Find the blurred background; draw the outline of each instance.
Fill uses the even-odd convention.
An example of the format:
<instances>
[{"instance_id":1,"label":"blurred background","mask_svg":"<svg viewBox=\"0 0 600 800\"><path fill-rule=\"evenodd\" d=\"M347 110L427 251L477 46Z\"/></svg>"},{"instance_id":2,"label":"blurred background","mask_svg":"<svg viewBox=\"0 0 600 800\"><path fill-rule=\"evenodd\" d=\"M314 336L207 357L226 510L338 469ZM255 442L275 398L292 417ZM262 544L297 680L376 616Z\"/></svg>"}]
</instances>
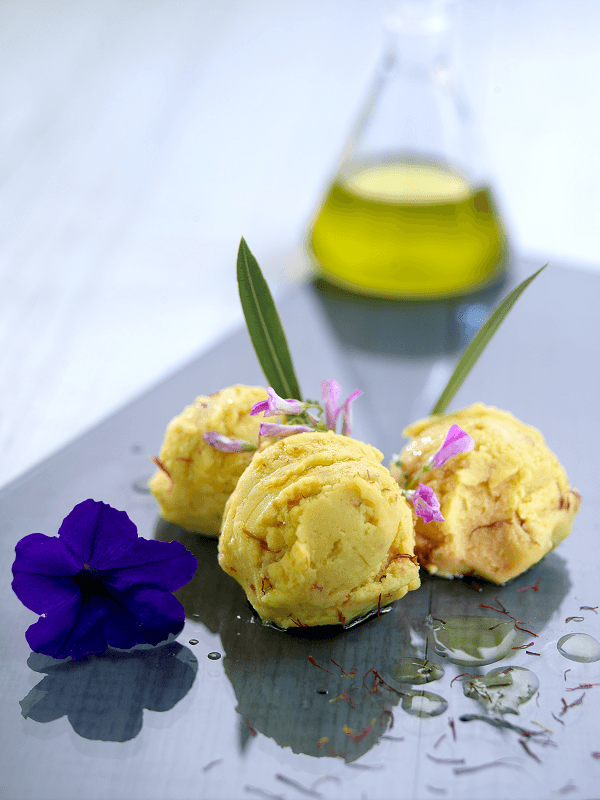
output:
<instances>
[{"instance_id":1,"label":"blurred background","mask_svg":"<svg viewBox=\"0 0 600 800\"><path fill-rule=\"evenodd\" d=\"M219 340L242 321L235 279L235 261L240 235L245 237L277 295L306 275L304 248L307 227L326 188L381 56L384 14L395 6L387 0L20 0L2 0L0 18L0 486L4 484ZM600 270L600 154L599 149L600 2L593 0L465 0L459 4L456 31L456 60L464 88L479 124L495 192L515 254L576 269Z\"/></svg>"}]
</instances>

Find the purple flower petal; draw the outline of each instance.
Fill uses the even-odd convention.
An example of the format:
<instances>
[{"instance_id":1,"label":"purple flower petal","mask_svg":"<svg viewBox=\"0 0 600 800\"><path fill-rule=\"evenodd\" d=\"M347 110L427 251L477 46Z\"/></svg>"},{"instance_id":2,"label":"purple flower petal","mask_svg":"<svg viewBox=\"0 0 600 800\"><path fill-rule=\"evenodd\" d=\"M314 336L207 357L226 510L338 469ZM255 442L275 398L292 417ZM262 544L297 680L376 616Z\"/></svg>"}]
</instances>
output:
<instances>
[{"instance_id":1,"label":"purple flower petal","mask_svg":"<svg viewBox=\"0 0 600 800\"><path fill-rule=\"evenodd\" d=\"M334 379L330 379L321 383L323 406L325 414L325 424L328 430L335 430L337 419L341 410L337 405L341 391L340 385Z\"/></svg>"},{"instance_id":2,"label":"purple flower petal","mask_svg":"<svg viewBox=\"0 0 600 800\"><path fill-rule=\"evenodd\" d=\"M117 554L127 554L138 538L136 527L125 512L119 511L104 503L89 499L75 506L63 521L58 531L59 539L72 555L81 570L86 563L95 568Z\"/></svg>"},{"instance_id":3,"label":"purple flower petal","mask_svg":"<svg viewBox=\"0 0 600 800\"><path fill-rule=\"evenodd\" d=\"M183 605L170 593L142 585L127 592L107 591L103 594L94 594L62 609L51 617L43 617L28 629L26 638L33 650L58 658L71 657L75 660L81 660L91 654L105 651L109 645L117 648L128 649L138 644L157 644L167 638L170 634L177 635L183 628L185 617Z\"/></svg>"},{"instance_id":4,"label":"purple flower petal","mask_svg":"<svg viewBox=\"0 0 600 800\"><path fill-rule=\"evenodd\" d=\"M364 392L361 390L355 390L347 399L341 408L343 415L342 431L343 435L347 435L350 436L352 431L352 408L351 408L353 401Z\"/></svg>"},{"instance_id":5,"label":"purple flower petal","mask_svg":"<svg viewBox=\"0 0 600 800\"><path fill-rule=\"evenodd\" d=\"M244 440L232 438L221 434L216 431L208 431L203 434L203 440L207 442L213 448L221 452L248 452L256 450L256 446L253 444Z\"/></svg>"},{"instance_id":6,"label":"purple flower petal","mask_svg":"<svg viewBox=\"0 0 600 800\"><path fill-rule=\"evenodd\" d=\"M260 435L265 436L286 437L295 434L305 432L309 432L313 430L311 427L301 424L291 425L263 422L260 426Z\"/></svg>"},{"instance_id":7,"label":"purple flower petal","mask_svg":"<svg viewBox=\"0 0 600 800\"><path fill-rule=\"evenodd\" d=\"M109 645L123 649L128 649L136 644L146 643L155 645L164 640L171 634L176 635L182 630L185 620L184 606L169 592L161 591L153 587L139 586L124 595L114 594L106 603L108 613L103 616L103 628Z\"/></svg>"},{"instance_id":8,"label":"purple flower petal","mask_svg":"<svg viewBox=\"0 0 600 800\"><path fill-rule=\"evenodd\" d=\"M81 566L58 537L50 537L40 533L34 533L25 537L16 544L16 556L13 566L13 577L12 587L17 596L26 607L38 614L45 613L51 609L78 597L79 592L72 578L80 571Z\"/></svg>"},{"instance_id":9,"label":"purple flower petal","mask_svg":"<svg viewBox=\"0 0 600 800\"><path fill-rule=\"evenodd\" d=\"M151 585L169 593L188 583L194 575L197 566L195 557L179 542L175 541L168 543L150 540L139 537L127 557L106 562L101 569L102 580L110 589L124 590L137 584Z\"/></svg>"},{"instance_id":10,"label":"purple flower petal","mask_svg":"<svg viewBox=\"0 0 600 800\"><path fill-rule=\"evenodd\" d=\"M437 468L441 466L454 456L461 453L473 450L475 445L473 438L464 431L458 425L453 424L450 428L441 447L435 454L432 459L433 467Z\"/></svg>"},{"instance_id":11,"label":"purple flower petal","mask_svg":"<svg viewBox=\"0 0 600 800\"><path fill-rule=\"evenodd\" d=\"M272 387L268 387L267 391L269 396L266 400L256 403L251 410L251 415L256 415L264 411L264 417L275 416L280 414L293 415L300 414L303 410L303 404L299 401L292 398L288 399L281 398Z\"/></svg>"},{"instance_id":12,"label":"purple flower petal","mask_svg":"<svg viewBox=\"0 0 600 800\"><path fill-rule=\"evenodd\" d=\"M139 643L156 644L182 629L185 610L171 592L189 581L196 570L196 559L178 542L159 542L138 537L136 527L125 514L101 502L88 500L75 507L62 523L58 538L32 534L23 538L16 546L13 587L20 600L42 617L27 630L26 637L33 650L58 658L81 659L92 653L102 652L110 645L127 649Z\"/></svg>"},{"instance_id":13,"label":"purple flower petal","mask_svg":"<svg viewBox=\"0 0 600 800\"><path fill-rule=\"evenodd\" d=\"M75 660L80 660L93 653L104 652L108 645L101 623L101 601L94 597L84 602L80 594L76 602L54 610L52 614L42 617L27 629L26 636L27 642L34 652L42 653L58 659L71 656Z\"/></svg>"},{"instance_id":14,"label":"purple flower petal","mask_svg":"<svg viewBox=\"0 0 600 800\"><path fill-rule=\"evenodd\" d=\"M427 485L420 483L417 490L410 493L410 499L412 500L416 514L422 518L427 523L433 521L445 521L440 510L440 504L433 490Z\"/></svg>"}]
</instances>

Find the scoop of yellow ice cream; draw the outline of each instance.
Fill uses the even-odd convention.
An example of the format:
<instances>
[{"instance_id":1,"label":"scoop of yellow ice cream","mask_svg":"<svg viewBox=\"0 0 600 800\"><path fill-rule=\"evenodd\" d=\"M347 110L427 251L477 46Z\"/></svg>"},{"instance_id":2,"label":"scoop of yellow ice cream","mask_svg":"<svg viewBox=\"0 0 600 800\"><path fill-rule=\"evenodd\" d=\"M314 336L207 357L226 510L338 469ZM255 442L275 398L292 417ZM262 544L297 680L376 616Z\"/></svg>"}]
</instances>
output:
<instances>
[{"instance_id":1,"label":"scoop of yellow ice cream","mask_svg":"<svg viewBox=\"0 0 600 800\"><path fill-rule=\"evenodd\" d=\"M479 403L455 413L434 416L415 423L403 432L412 438L400 457L405 472L413 478L426 460L439 449L451 425L456 424L475 440L474 450L454 456L440 467L424 474L419 480L432 488L438 497L444 522L425 522L419 518L415 518L416 552L421 563L429 572L448 577L476 574L501 585L531 567L567 537L580 503L580 496L570 488L565 471L553 453L548 449L540 432L522 423L509 413Z\"/></svg>"},{"instance_id":2,"label":"scoop of yellow ice cream","mask_svg":"<svg viewBox=\"0 0 600 800\"><path fill-rule=\"evenodd\" d=\"M381 464L382 454L374 448L356 440L330 432L297 434L279 441L255 456L227 503L219 545L219 564L242 585L252 605L263 619L282 627L346 624L379 606L391 603L420 585L418 566L413 554L414 536L411 511L390 472Z\"/></svg>"},{"instance_id":3,"label":"scoop of yellow ice cream","mask_svg":"<svg viewBox=\"0 0 600 800\"><path fill-rule=\"evenodd\" d=\"M203 433L213 430L226 436L258 444L259 430L263 415L249 416L252 406L268 397L265 388L235 385L210 396L201 396L168 424L159 459L163 466L150 480L149 486L160 506L162 517L193 532L218 536L226 502L253 456L253 452L230 453L218 451L203 440Z\"/></svg>"}]
</instances>

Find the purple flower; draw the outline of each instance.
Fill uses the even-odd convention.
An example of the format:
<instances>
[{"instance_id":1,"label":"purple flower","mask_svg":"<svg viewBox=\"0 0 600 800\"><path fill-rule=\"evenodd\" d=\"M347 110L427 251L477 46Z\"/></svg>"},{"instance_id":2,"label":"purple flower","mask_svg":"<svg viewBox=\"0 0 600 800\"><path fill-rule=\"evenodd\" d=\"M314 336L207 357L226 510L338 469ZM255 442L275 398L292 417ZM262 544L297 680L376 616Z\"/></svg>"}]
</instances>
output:
<instances>
[{"instance_id":1,"label":"purple flower","mask_svg":"<svg viewBox=\"0 0 600 800\"><path fill-rule=\"evenodd\" d=\"M182 630L185 616L183 607L171 593L190 581L196 569L196 558L179 542L165 543L138 537L136 528L125 512L119 511L104 503L89 499L77 505L63 521L57 537L34 533L24 537L17 543L12 586L17 596L25 606L42 617L26 631L26 638L33 651L61 659L69 656L78 661L93 653L105 652L108 645L125 650L142 643L157 644Z\"/></svg>"},{"instance_id":2,"label":"purple flower","mask_svg":"<svg viewBox=\"0 0 600 800\"><path fill-rule=\"evenodd\" d=\"M441 447L434 455L432 459L432 465L436 468L440 467L455 455L465 452L473 450L475 445L474 439L458 426L458 425L453 424L449 430Z\"/></svg>"},{"instance_id":3,"label":"purple flower","mask_svg":"<svg viewBox=\"0 0 600 800\"><path fill-rule=\"evenodd\" d=\"M313 431L314 429L306 425L301 424L291 425L264 422L260 426L260 435L263 436L286 437L294 434Z\"/></svg>"},{"instance_id":4,"label":"purple flower","mask_svg":"<svg viewBox=\"0 0 600 800\"><path fill-rule=\"evenodd\" d=\"M426 523L433 521L445 521L440 511L440 504L433 490L427 485L420 483L418 489L407 493L412 501L417 515L421 517Z\"/></svg>"},{"instance_id":5,"label":"purple flower","mask_svg":"<svg viewBox=\"0 0 600 800\"><path fill-rule=\"evenodd\" d=\"M341 412L343 417L342 430L343 435L350 435L352 428L352 419L351 406L354 400L363 393L362 390L357 390L352 393L340 407L338 403L340 397L341 389L340 385L333 379L330 379L321 383L323 406L325 414L325 424L328 430L335 430L338 418Z\"/></svg>"},{"instance_id":6,"label":"purple flower","mask_svg":"<svg viewBox=\"0 0 600 800\"><path fill-rule=\"evenodd\" d=\"M264 411L264 417L275 416L280 414L293 415L300 414L303 410L304 406L300 401L293 399L284 399L278 396L272 387L268 387L268 399L259 402L254 405L251 410L251 415L256 415Z\"/></svg>"},{"instance_id":7,"label":"purple flower","mask_svg":"<svg viewBox=\"0 0 600 800\"><path fill-rule=\"evenodd\" d=\"M208 431L203 434L203 440L216 450L229 453L236 452L253 451L257 449L255 445L247 441L226 436L221 434L216 431Z\"/></svg>"}]
</instances>

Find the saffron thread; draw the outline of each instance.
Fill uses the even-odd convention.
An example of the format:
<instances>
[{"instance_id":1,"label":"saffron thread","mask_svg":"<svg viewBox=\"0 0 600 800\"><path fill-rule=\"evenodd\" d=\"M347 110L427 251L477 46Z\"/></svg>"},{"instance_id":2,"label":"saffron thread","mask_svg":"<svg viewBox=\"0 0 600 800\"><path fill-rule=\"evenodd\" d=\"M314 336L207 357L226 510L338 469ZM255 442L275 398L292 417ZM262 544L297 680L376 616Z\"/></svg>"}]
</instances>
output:
<instances>
[{"instance_id":1,"label":"saffron thread","mask_svg":"<svg viewBox=\"0 0 600 800\"><path fill-rule=\"evenodd\" d=\"M306 787L292 779L285 776L281 774L276 774L275 777L279 780L295 788L305 794L309 796L318 797L322 797L322 795L314 790Z\"/></svg>"},{"instance_id":2,"label":"saffron thread","mask_svg":"<svg viewBox=\"0 0 600 800\"><path fill-rule=\"evenodd\" d=\"M203 772L207 772L209 770L213 767L222 762L224 760L221 758L212 761L205 765L202 769Z\"/></svg>"},{"instance_id":3,"label":"saffron thread","mask_svg":"<svg viewBox=\"0 0 600 800\"><path fill-rule=\"evenodd\" d=\"M528 755L540 763L541 763L541 759L535 754L534 754L528 746L526 741L524 740L526 739L518 739L519 743L523 748Z\"/></svg>"},{"instance_id":4,"label":"saffron thread","mask_svg":"<svg viewBox=\"0 0 600 800\"><path fill-rule=\"evenodd\" d=\"M466 759L438 758L428 753L425 753L426 757L435 762L441 764L464 764Z\"/></svg>"},{"instance_id":5,"label":"saffron thread","mask_svg":"<svg viewBox=\"0 0 600 800\"><path fill-rule=\"evenodd\" d=\"M517 589L517 593L523 592L530 589L534 591L539 592L539 584L541 579L541 575L534 585L524 587Z\"/></svg>"},{"instance_id":6,"label":"saffron thread","mask_svg":"<svg viewBox=\"0 0 600 800\"><path fill-rule=\"evenodd\" d=\"M452 731L453 740L456 741L457 736L456 735L456 730L454 720L453 718L450 718L448 722L449 725Z\"/></svg>"},{"instance_id":7,"label":"saffron thread","mask_svg":"<svg viewBox=\"0 0 600 800\"><path fill-rule=\"evenodd\" d=\"M308 661L313 665L326 672L329 674L333 675L333 673L325 668L319 665L311 654L308 657Z\"/></svg>"},{"instance_id":8,"label":"saffron thread","mask_svg":"<svg viewBox=\"0 0 600 800\"><path fill-rule=\"evenodd\" d=\"M581 704L584 698L585 694L584 692L581 697L571 703L572 704L567 704L563 697L561 700L563 707L560 713L560 716L564 715L568 709L577 706Z\"/></svg>"}]
</instances>

